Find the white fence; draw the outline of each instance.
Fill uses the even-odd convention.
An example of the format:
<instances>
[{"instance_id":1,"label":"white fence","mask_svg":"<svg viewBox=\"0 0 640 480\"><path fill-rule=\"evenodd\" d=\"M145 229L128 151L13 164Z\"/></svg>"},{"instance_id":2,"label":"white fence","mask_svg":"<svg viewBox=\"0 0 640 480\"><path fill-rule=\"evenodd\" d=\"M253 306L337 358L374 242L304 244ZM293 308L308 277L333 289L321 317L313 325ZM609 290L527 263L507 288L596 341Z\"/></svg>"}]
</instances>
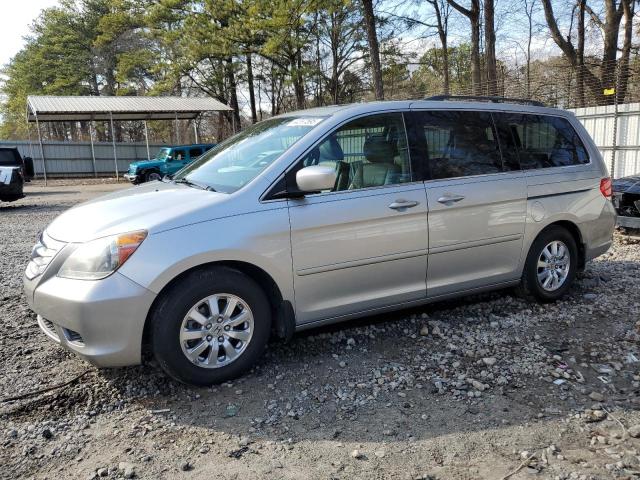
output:
<instances>
[{"instance_id":1,"label":"white fence","mask_svg":"<svg viewBox=\"0 0 640 480\"><path fill-rule=\"evenodd\" d=\"M592 137L602 154L612 176L618 178L640 173L640 103L618 104L616 114L616 105L580 108L572 110ZM612 170L612 163L613 155L615 155L615 164Z\"/></svg>"},{"instance_id":2,"label":"white fence","mask_svg":"<svg viewBox=\"0 0 640 480\"><path fill-rule=\"evenodd\" d=\"M47 175L53 177L82 176L114 176L115 170L113 144L109 142L94 142L95 166L93 160L90 142L77 142L47 141L43 144ZM118 165L118 171L120 175L127 171L131 162L147 159L146 143L116 143L116 150ZM17 147L23 157L28 156L33 158L36 176L43 177L43 162L40 147L37 141L32 142L21 140L19 141L1 141L0 145ZM161 147L166 146L161 144L149 144L149 152L152 159Z\"/></svg>"}]
</instances>

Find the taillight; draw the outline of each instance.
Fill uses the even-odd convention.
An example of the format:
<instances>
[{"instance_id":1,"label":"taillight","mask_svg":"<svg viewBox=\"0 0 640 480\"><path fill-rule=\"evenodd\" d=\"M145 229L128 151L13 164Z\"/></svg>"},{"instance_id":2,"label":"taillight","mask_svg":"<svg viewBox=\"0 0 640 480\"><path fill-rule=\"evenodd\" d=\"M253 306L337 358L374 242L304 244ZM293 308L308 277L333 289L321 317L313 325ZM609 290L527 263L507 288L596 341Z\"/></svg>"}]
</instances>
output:
<instances>
[{"instance_id":1,"label":"taillight","mask_svg":"<svg viewBox=\"0 0 640 480\"><path fill-rule=\"evenodd\" d=\"M609 199L612 195L612 181L610 177L605 177L607 178L602 178L600 182L600 190L603 196Z\"/></svg>"}]
</instances>

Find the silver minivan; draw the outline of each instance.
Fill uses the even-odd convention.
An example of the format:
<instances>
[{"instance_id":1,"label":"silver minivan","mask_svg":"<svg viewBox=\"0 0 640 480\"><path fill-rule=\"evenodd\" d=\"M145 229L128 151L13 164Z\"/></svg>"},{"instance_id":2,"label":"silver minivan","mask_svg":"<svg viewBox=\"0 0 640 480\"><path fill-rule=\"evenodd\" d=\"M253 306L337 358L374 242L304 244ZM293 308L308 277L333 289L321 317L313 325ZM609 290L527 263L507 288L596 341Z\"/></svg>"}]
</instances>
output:
<instances>
[{"instance_id":1,"label":"silver minivan","mask_svg":"<svg viewBox=\"0 0 640 480\"><path fill-rule=\"evenodd\" d=\"M545 303L562 298L585 263L609 249L616 216L610 200L611 182L600 154L583 127L571 113L528 103L507 103L499 99L455 101L442 100L396 101L328 107L290 113L265 120L228 139L174 176L92 200L62 213L41 234L25 273L25 293L45 335L99 367L114 367L141 363L142 346L149 345L160 366L171 376L189 384L206 385L232 379L255 364L271 335L288 339L294 332L324 324L498 288L517 286L524 295Z\"/></svg>"}]
</instances>

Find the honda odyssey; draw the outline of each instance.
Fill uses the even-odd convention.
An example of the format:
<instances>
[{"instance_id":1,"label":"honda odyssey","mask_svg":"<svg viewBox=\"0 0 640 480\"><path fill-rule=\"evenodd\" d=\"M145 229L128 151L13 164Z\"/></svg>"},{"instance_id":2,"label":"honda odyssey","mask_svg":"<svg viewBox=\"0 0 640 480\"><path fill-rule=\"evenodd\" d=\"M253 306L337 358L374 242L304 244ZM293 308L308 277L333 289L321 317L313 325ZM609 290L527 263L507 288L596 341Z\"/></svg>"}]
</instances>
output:
<instances>
[{"instance_id":1,"label":"honda odyssey","mask_svg":"<svg viewBox=\"0 0 640 480\"><path fill-rule=\"evenodd\" d=\"M395 101L327 107L285 114L257 123L215 147L177 173L171 180L155 181L89 201L63 213L42 232L25 273L25 293L45 335L97 366L112 367L141 363L142 345L148 345L163 369L172 377L190 384L207 385L235 378L256 362L272 334L285 339L297 331L324 324L488 290L517 286L524 296L543 302L555 301L567 293L579 269L611 246L615 215L611 200L611 182L598 149L573 114L531 102L511 103L496 98L455 100L440 98L421 101Z\"/></svg>"}]
</instances>

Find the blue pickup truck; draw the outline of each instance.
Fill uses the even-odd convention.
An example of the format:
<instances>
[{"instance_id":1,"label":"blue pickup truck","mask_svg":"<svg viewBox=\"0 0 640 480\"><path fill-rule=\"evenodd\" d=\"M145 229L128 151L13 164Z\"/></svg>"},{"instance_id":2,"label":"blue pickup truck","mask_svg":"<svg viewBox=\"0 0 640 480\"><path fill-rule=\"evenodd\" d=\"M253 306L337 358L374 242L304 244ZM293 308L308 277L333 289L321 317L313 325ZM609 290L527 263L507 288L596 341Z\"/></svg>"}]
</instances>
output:
<instances>
[{"instance_id":1,"label":"blue pickup truck","mask_svg":"<svg viewBox=\"0 0 640 480\"><path fill-rule=\"evenodd\" d=\"M215 144L195 144L191 145L171 146L161 148L154 159L130 163L128 172L124 174L124 178L135 184L161 179L166 175L172 175L198 157L215 146Z\"/></svg>"}]
</instances>

